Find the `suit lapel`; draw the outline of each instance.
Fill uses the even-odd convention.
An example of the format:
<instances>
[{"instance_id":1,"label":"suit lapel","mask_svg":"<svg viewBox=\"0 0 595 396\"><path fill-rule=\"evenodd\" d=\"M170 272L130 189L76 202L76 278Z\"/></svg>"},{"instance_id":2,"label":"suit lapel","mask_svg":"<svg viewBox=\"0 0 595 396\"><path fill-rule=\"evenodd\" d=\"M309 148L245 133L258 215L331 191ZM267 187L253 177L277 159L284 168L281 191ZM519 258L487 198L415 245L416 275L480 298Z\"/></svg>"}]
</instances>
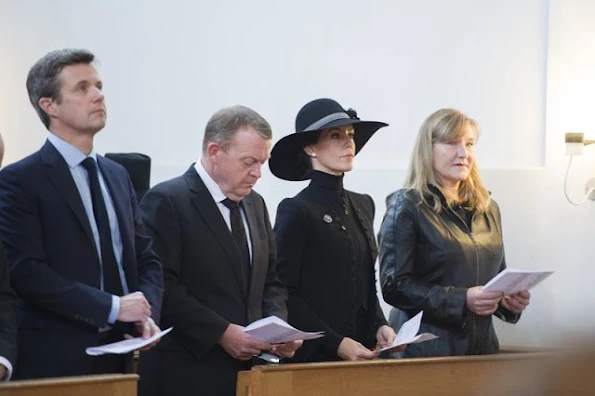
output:
<instances>
[{"instance_id":1,"label":"suit lapel","mask_svg":"<svg viewBox=\"0 0 595 396\"><path fill-rule=\"evenodd\" d=\"M85 210L78 190L70 172L68 165L60 154L50 142L46 141L45 145L40 149L41 158L48 168L47 174L49 179L68 204L81 225L84 231L95 247L95 242L87 215Z\"/></svg>"},{"instance_id":2,"label":"suit lapel","mask_svg":"<svg viewBox=\"0 0 595 396\"><path fill-rule=\"evenodd\" d=\"M247 282L244 278L243 272L240 266L241 261L239 252L236 247L234 239L213 198L194 168L192 165L184 175L184 178L192 194L192 200L194 205L204 221L218 240L222 248L229 255L231 265L241 289L245 294L247 291Z\"/></svg>"}]
</instances>

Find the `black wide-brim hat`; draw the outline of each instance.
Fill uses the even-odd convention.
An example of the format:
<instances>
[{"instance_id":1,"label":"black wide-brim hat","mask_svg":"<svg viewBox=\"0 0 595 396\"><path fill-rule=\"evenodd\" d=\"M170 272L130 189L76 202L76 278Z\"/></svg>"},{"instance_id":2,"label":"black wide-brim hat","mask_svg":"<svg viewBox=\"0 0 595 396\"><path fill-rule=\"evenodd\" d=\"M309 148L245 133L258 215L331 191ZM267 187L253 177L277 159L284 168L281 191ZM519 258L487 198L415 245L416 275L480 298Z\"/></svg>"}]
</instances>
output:
<instances>
[{"instance_id":1,"label":"black wide-brim hat","mask_svg":"<svg viewBox=\"0 0 595 396\"><path fill-rule=\"evenodd\" d=\"M282 179L292 181L299 181L307 179L307 170L304 166L303 160L304 156L303 147L316 142L319 133L325 129L347 125L354 125L355 154L357 154L377 130L388 125L387 123L372 121L363 121L358 118L356 112L352 109L345 110L339 103L331 99L324 98L312 101L303 106L296 117L296 132L282 138L273 147L269 161L269 167L275 176Z\"/></svg>"}]
</instances>

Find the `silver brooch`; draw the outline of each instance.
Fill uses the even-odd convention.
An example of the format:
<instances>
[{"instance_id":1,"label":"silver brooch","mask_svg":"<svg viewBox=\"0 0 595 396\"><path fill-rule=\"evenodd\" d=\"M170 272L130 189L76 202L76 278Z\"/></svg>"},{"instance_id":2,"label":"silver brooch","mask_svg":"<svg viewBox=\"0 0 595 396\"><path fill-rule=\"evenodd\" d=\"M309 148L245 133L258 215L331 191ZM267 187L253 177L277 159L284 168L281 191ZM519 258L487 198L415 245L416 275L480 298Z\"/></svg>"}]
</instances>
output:
<instances>
[{"instance_id":1,"label":"silver brooch","mask_svg":"<svg viewBox=\"0 0 595 396\"><path fill-rule=\"evenodd\" d=\"M327 223L331 223L333 220L331 216L327 214L326 213L323 217L323 220Z\"/></svg>"}]
</instances>

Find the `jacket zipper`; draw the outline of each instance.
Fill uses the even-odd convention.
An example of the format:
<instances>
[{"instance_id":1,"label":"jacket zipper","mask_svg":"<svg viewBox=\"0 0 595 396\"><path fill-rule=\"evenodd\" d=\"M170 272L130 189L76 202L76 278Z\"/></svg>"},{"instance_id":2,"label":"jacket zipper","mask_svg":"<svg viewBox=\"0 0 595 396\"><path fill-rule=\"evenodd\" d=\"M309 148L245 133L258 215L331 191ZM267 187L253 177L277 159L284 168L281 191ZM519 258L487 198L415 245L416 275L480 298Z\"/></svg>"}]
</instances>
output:
<instances>
[{"instance_id":1,"label":"jacket zipper","mask_svg":"<svg viewBox=\"0 0 595 396\"><path fill-rule=\"evenodd\" d=\"M477 242L473 233L470 228L464 220L453 210L449 206L449 209L462 223L467 230L474 247L476 260L476 285L480 284L479 283L479 256ZM475 349L475 354L479 354L479 350L476 347L476 330L475 313L471 312L471 316L473 325L473 331L472 344ZM474 213L471 220L471 225L475 217L475 213Z\"/></svg>"}]
</instances>

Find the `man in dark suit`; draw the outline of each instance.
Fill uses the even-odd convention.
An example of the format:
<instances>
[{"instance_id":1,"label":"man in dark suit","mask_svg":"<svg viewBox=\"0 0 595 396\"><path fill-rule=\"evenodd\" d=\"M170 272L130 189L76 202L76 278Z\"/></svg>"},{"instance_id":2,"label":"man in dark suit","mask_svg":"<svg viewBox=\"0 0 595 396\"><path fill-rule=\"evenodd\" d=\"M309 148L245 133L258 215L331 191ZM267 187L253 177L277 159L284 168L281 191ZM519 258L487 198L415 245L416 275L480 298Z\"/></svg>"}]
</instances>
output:
<instances>
[{"instance_id":1,"label":"man in dark suit","mask_svg":"<svg viewBox=\"0 0 595 396\"><path fill-rule=\"evenodd\" d=\"M3 169L0 173L0 237L4 243L11 271L11 282L14 290L24 303L18 310L18 339L19 359L15 369L14 379L50 377L129 371L132 367L132 355L112 355L92 357L85 355L85 347L116 341L133 332L137 332L147 337L160 331L157 325L162 294L162 269L140 219L133 189L125 169L119 165L96 154L93 148L94 135L106 125L106 109L101 81L93 65L94 55L88 51L67 49L50 52L36 63L28 73L27 85L30 101L49 132L48 139L39 151Z\"/></svg>"},{"instance_id":2,"label":"man in dark suit","mask_svg":"<svg viewBox=\"0 0 595 396\"><path fill-rule=\"evenodd\" d=\"M16 299L10 287L8 268L3 244L0 241L0 381L8 380L11 376L16 357L16 324L15 309ZM1 167L4 151L4 143L0 135L0 167Z\"/></svg>"},{"instance_id":3,"label":"man in dark suit","mask_svg":"<svg viewBox=\"0 0 595 396\"><path fill-rule=\"evenodd\" d=\"M140 204L144 221L154 240L155 248L163 263L165 288L162 319L163 326L174 326L171 336L164 339L156 349L144 355L140 361L140 395L234 395L238 370L250 369L252 358L263 350L271 350L281 356L290 357L301 342L273 346L247 336L243 331L244 326L264 316L275 315L286 320L286 289L279 281L275 267L275 243L267 209L263 200L252 188L261 175L261 166L268 159L272 134L268 122L250 108L235 106L221 110L211 117L206 127L201 158L181 176L160 184L148 191Z\"/></svg>"}]
</instances>

